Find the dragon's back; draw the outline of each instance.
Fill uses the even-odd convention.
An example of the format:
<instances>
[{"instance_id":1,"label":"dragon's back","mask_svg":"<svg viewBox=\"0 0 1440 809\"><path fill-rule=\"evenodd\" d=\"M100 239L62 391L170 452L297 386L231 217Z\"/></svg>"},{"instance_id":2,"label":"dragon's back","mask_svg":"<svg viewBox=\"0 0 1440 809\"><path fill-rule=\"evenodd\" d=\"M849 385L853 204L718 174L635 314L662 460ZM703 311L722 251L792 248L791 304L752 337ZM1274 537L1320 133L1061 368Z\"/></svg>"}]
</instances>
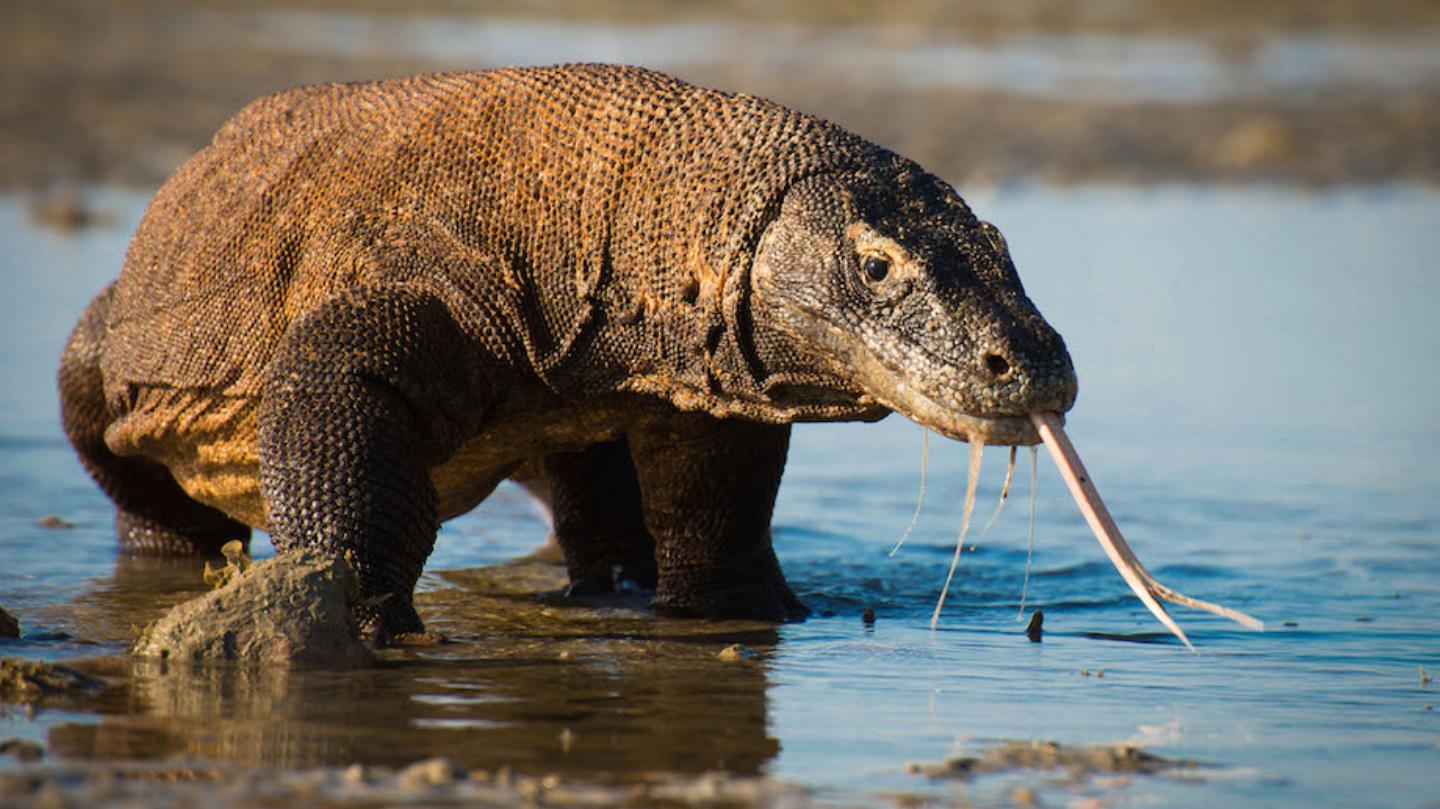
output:
<instances>
[{"instance_id":1,"label":"dragon's back","mask_svg":"<svg viewBox=\"0 0 1440 809\"><path fill-rule=\"evenodd\" d=\"M170 466L204 466L206 453L253 462L253 406L263 392L266 369L289 325L351 286L391 282L416 282L445 299L482 341L557 387L548 374L583 392L613 385L608 372L645 380L630 389L660 392L707 384L692 348L720 329L722 286L734 268L747 263L764 221L789 182L829 167L892 155L825 122L756 98L699 88L665 75L630 67L579 65L423 76L377 82L304 87L260 99L240 112L157 192L136 233L110 303L101 362L106 398L116 418L106 439L116 453L165 456ZM594 330L610 316L644 310L647 317L600 335Z\"/></svg>"}]
</instances>

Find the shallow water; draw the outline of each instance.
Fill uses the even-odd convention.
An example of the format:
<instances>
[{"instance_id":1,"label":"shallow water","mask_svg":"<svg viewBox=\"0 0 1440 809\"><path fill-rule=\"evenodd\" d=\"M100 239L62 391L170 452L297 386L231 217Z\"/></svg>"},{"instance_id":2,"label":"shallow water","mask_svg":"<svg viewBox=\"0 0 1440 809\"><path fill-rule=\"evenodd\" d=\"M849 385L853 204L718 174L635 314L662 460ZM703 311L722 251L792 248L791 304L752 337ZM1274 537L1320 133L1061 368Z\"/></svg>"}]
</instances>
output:
<instances>
[{"instance_id":1,"label":"shallow water","mask_svg":"<svg viewBox=\"0 0 1440 809\"><path fill-rule=\"evenodd\" d=\"M1038 532L1027 603L1046 612L1044 643L1028 643L1016 615L1025 561L1025 452L1012 501L989 536L971 538L937 632L926 628L958 527L965 448L933 439L926 513L896 558L885 555L909 521L919 476L920 430L902 421L798 428L776 516L776 545L789 579L817 616L790 626L655 620L639 608L576 606L533 594L559 586L553 567L494 567L533 551L546 529L525 497L510 487L444 528L425 581L421 612L456 643L397 654L367 673L170 673L115 662L100 667L125 685L77 710L0 715L0 735L39 739L59 760L200 758L277 766L397 764L440 753L472 766L620 782L646 773L759 772L815 786L823 797L867 803L901 790L1002 805L1015 783L1034 785L1050 805L1096 795L1111 805L1266 806L1435 806L1440 790L1440 716L1418 670L1440 669L1440 427L1437 423L1440 192L1399 186L1311 194L1268 188L1012 188L968 195L978 211L1004 229L1030 293L1068 340L1082 384L1068 428L1137 553L1164 583L1264 618L1270 631L1256 634L1209 615L1174 610L1201 651L1191 656L1146 614L1094 543L1047 460L1041 457ZM97 191L90 200L115 223L69 235L34 228L14 195L0 200L0 425L0 602L23 620L26 637L0 643L0 653L64 660L119 652L136 624L199 587L194 568L116 563L107 504L73 459L57 428L52 375L61 342L88 298L115 274L144 197ZM1083 781L1023 772L948 785L905 773L905 764L979 749L996 739L1145 743L1154 753L1211 764L1198 776ZM1003 453L991 450L976 519L987 518L1003 476ZM721 663L715 653L737 641L761 653L753 662ZM60 531L36 525L50 513L76 524Z\"/></svg>"}]
</instances>

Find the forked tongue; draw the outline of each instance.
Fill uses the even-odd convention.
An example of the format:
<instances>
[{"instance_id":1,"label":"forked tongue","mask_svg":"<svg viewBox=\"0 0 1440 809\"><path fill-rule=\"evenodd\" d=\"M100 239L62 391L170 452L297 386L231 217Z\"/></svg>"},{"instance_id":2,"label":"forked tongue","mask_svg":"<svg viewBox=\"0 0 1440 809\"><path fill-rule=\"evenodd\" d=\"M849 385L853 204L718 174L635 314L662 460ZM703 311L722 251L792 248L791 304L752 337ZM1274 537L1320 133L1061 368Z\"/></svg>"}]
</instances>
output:
<instances>
[{"instance_id":1,"label":"forked tongue","mask_svg":"<svg viewBox=\"0 0 1440 809\"><path fill-rule=\"evenodd\" d=\"M1125 581L1150 612L1193 652L1195 648L1157 599L1208 611L1235 621L1251 629L1264 630L1263 623L1247 614L1181 594L1158 582L1139 561L1124 539L1090 478L1073 445L1064 431L1057 414L1037 411L1030 416L1081 511L1103 549Z\"/></svg>"}]
</instances>

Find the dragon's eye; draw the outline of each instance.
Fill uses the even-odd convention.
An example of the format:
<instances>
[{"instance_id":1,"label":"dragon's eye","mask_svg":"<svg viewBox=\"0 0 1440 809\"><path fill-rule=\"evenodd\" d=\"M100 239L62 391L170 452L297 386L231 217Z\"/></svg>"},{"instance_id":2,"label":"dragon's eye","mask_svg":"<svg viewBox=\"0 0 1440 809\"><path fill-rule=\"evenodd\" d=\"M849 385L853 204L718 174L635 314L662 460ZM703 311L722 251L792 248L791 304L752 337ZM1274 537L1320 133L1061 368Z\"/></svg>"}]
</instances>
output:
<instances>
[{"instance_id":1,"label":"dragon's eye","mask_svg":"<svg viewBox=\"0 0 1440 809\"><path fill-rule=\"evenodd\" d=\"M861 268L868 280L876 283L884 281L890 271L890 263L886 258L871 255L863 257Z\"/></svg>"}]
</instances>

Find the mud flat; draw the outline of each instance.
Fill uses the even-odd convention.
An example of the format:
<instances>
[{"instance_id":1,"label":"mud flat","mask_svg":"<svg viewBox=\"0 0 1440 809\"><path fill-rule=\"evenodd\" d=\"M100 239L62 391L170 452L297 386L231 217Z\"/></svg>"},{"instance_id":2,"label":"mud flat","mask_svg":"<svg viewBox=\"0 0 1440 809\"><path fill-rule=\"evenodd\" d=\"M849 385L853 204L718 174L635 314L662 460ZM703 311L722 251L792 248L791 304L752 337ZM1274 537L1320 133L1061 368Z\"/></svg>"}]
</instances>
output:
<instances>
[{"instance_id":1,"label":"mud flat","mask_svg":"<svg viewBox=\"0 0 1440 809\"><path fill-rule=\"evenodd\" d=\"M406 5L404 13L372 1L337 8L314 0L274 3L63 0L18 0L7 5L0 48L0 187L36 188L68 183L157 184L244 104L260 95L304 83L360 80L419 72L586 60L634 62L675 72L694 81L768 97L825 116L907 155L963 188L1018 180L1171 182L1210 178L1316 185L1397 181L1440 182L1440 69L1433 40L1440 23L1434 4L1398 0L1379 4L1293 2L1191 6L1181 3L1139 4L1115 13L1032 0L997 11L928 9L928 4L885 4L883 20L864 4L779 3L714 6L705 13L664 14L659 4L582 3L566 10L502 4L484 17L465 5L435 1Z\"/></svg>"},{"instance_id":2,"label":"mud flat","mask_svg":"<svg viewBox=\"0 0 1440 809\"><path fill-rule=\"evenodd\" d=\"M572 783L555 776L515 776L508 772L466 771L445 758L423 760L401 769L365 766L274 772L198 764L194 766L31 766L16 772L0 772L0 802L14 809L105 809L143 805L230 807L301 805L320 807L370 807L380 805L509 807L520 805L566 807L645 806L806 807L818 804L806 790L771 779L738 777L715 773L692 778L658 776L651 781L625 786Z\"/></svg>"}]
</instances>

